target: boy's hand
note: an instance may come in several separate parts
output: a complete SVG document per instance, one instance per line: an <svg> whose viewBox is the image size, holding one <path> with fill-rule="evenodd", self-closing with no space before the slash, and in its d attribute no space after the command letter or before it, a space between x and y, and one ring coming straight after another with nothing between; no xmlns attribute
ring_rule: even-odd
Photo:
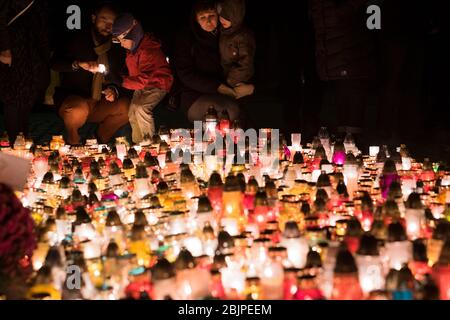
<svg viewBox="0 0 450 320"><path fill-rule="evenodd" d="M242 98L246 96L252 95L254 92L255 87L253 84L249 84L241 83L242 84L238 84L234 89L234 90L236 94L236 99L238 99Z"/></svg>
<svg viewBox="0 0 450 320"><path fill-rule="evenodd" d="M105 95L105 99L110 102L114 102L116 100L117 96L117 94L115 90L111 88L108 88L101 92Z"/></svg>
<svg viewBox="0 0 450 320"><path fill-rule="evenodd" d="M236 94L235 90L234 90L226 85L225 84L221 84L217 89L218 93L229 96L236 99Z"/></svg>
<svg viewBox="0 0 450 320"><path fill-rule="evenodd" d="M12 62L12 55L10 50L8 49L9 50L0 51L0 63L7 64L5 65L11 66Z"/></svg>

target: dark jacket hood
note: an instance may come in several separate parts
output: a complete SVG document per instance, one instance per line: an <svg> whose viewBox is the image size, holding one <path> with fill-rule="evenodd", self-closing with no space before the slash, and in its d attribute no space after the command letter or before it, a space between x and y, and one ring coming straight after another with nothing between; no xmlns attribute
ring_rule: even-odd
<svg viewBox="0 0 450 320"><path fill-rule="evenodd" d="M220 2L219 2L217 6L218 14L232 23L231 27L229 29L225 29L221 28L221 32L224 34L231 34L235 32L240 29L244 21L246 9L245 0L225 0Z"/></svg>

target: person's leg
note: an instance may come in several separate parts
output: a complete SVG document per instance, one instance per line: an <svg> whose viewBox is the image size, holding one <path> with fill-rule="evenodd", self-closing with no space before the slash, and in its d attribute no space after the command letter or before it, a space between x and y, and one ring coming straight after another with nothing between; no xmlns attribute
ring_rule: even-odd
<svg viewBox="0 0 450 320"><path fill-rule="evenodd" d="M70 96L64 100L59 111L59 115L60 115L64 122L68 137L67 138L67 142L70 144L78 144L81 142L78 130L80 128L85 124L88 118L90 112L93 107L92 103L90 100L83 98L79 96Z"/></svg>
<svg viewBox="0 0 450 320"><path fill-rule="evenodd" d="M101 143L107 143L114 135L117 130L118 130L128 122L128 111L130 102L128 98L123 97L113 102L109 102L103 99L98 102L94 107L88 117L87 121L99 124L97 131L97 135Z"/></svg>
<svg viewBox="0 0 450 320"><path fill-rule="evenodd" d="M20 124L19 126L20 120L20 116L19 107L17 104L10 101L3 101L4 105L4 125L9 137L10 143L12 145L20 131Z"/></svg>
<svg viewBox="0 0 450 320"><path fill-rule="evenodd" d="M155 126L153 116L153 110L162 100L166 96L167 92L156 88L147 89L136 91L131 102L129 113L130 122L133 131L132 138L134 143L138 143L142 141L147 137L152 137L155 133Z"/></svg>
<svg viewBox="0 0 450 320"><path fill-rule="evenodd" d="M336 90L335 101L338 114L338 126L346 128L348 132L357 133L357 131L361 132L364 127L364 115L367 108L369 89L369 79L358 79L356 80L340 80L336 81Z"/></svg>
<svg viewBox="0 0 450 320"><path fill-rule="evenodd" d="M191 106L188 111L187 117L190 122L199 121L203 121L205 115L207 111L210 106L214 106L219 115L225 109L228 113L231 121L238 120L240 113L238 102L230 97L224 95L216 94L211 95L203 95L196 100Z"/></svg>

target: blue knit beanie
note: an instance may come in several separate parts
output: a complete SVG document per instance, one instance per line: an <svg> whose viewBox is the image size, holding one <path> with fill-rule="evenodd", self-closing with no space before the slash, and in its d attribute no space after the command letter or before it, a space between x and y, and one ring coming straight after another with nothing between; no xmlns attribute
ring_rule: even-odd
<svg viewBox="0 0 450 320"><path fill-rule="evenodd" d="M113 36L117 36L125 32L132 26L135 19L131 13L125 13L117 17L113 25L112 32ZM136 50L144 36L144 31L141 24L138 21L137 23L124 39L134 40L134 44L130 51L134 52Z"/></svg>

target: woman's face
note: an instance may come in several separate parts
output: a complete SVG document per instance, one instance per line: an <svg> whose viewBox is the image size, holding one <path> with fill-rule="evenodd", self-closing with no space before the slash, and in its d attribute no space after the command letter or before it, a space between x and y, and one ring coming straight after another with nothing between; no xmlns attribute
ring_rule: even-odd
<svg viewBox="0 0 450 320"><path fill-rule="evenodd" d="M204 11L197 13L196 17L197 21L203 30L207 32L212 32L217 29L218 19L218 15L216 11L216 10L211 9L211 10Z"/></svg>

